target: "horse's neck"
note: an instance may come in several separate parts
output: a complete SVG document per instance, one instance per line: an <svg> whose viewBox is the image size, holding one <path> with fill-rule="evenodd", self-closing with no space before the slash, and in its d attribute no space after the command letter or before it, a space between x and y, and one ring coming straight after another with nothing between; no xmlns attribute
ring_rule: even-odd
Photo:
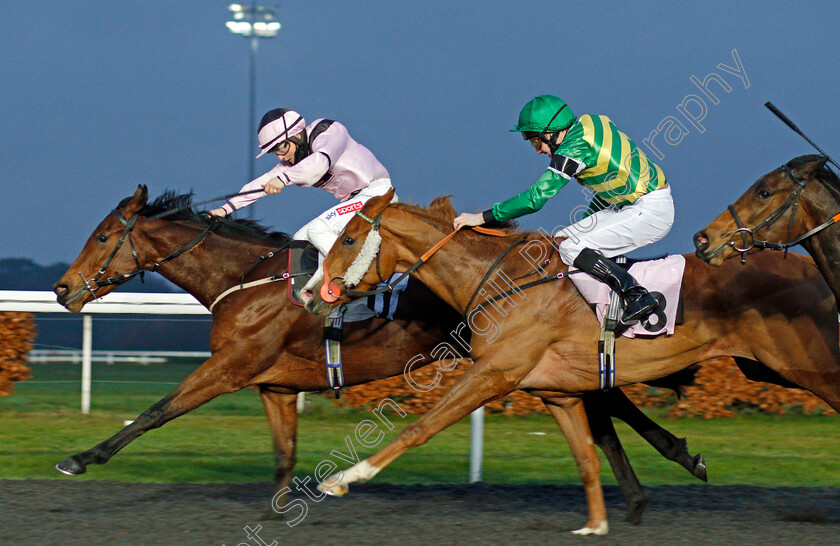
<svg viewBox="0 0 840 546"><path fill-rule="evenodd" d="M809 253L816 263L818 268L834 294L836 299L840 304L840 243L836 234L830 229L817 234L807 241L803 242L803 246Z"/></svg>
<svg viewBox="0 0 840 546"><path fill-rule="evenodd" d="M242 276L259 258L274 249L268 247L264 244L231 239L210 232L199 244L160 266L158 272L168 280L192 295L204 305L209 306L220 293L241 282ZM161 259L184 247L199 234L200 230L183 226L178 230L169 230L147 234L156 259Z"/></svg>
<svg viewBox="0 0 840 546"><path fill-rule="evenodd" d="M840 237L836 225L817 233L807 240L803 241L802 245L815 261L822 275L829 285L839 303L840 301ZM806 203L804 229L809 230L813 229L835 215L840 211L840 204L836 193L825 188L823 195L809 198Z"/></svg>
<svg viewBox="0 0 840 546"><path fill-rule="evenodd" d="M457 235L434 254L432 258L416 270L416 277L459 313L463 313L476 291L484 287L479 285L485 274L489 272L495 261L514 240L510 238L499 239L497 248L489 252L470 251L469 243L463 244ZM407 261L417 261L424 252L447 234L442 230L429 230L427 224L425 229L417 230L421 234L410 246L420 251L408 250ZM491 274L490 281L506 290L510 287L503 282L498 282L498 277L502 275L510 279L517 277L526 265L523 259L521 264L514 263L519 256L517 252L511 252ZM496 295L497 290L490 288L491 296ZM486 299L487 295L479 300Z"/></svg>

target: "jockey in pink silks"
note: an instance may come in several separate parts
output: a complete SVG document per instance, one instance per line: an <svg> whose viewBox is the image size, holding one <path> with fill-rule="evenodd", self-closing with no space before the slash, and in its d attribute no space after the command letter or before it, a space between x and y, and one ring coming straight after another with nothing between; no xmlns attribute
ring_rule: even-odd
<svg viewBox="0 0 840 546"><path fill-rule="evenodd" d="M235 197L210 213L217 216L226 216L270 194L278 194L286 186L318 187L331 193L341 202L324 212L295 232L293 239L310 241L320 252L321 262L347 223L369 198L385 194L392 187L389 173L369 150L351 138L345 126L338 122L325 119L317 119L307 126L303 117L296 112L285 108L277 108L266 113L259 124L258 137L261 152L258 157L270 152L277 156L279 163L271 170L242 187L242 192L264 189L260 192ZM309 290L323 278L323 272L321 266L301 292Z"/></svg>

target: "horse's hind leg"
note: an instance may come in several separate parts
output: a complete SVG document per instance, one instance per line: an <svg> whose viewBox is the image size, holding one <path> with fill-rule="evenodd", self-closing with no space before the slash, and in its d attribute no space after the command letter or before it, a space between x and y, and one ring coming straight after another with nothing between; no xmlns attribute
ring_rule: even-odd
<svg viewBox="0 0 840 546"><path fill-rule="evenodd" d="M196 408L224 393L237 391L245 386L250 376L246 377L247 371L232 364L229 360L225 360L215 354L191 374L171 393L140 414L133 422L108 439L88 450L65 459L56 465L57 470L69 475L79 475L84 473L89 464L104 464L115 454L138 437L149 430L160 427L167 422ZM219 378L219 368L230 368L224 381ZM234 369L239 370L239 377L234 373Z"/></svg>
<svg viewBox="0 0 840 546"><path fill-rule="evenodd" d="M604 453L612 469L624 496L627 507L627 521L635 525L639 524L649 502L649 497L642 487L635 474L613 426L611 419L598 397L589 397L587 393L584 397L584 404L594 442Z"/></svg>
<svg viewBox="0 0 840 546"><path fill-rule="evenodd" d="M281 394L274 392L265 387L261 387L260 392L272 435L274 446L274 497L271 506L285 506L287 500L292 473L296 460L296 431L298 419L297 410L297 394ZM277 513L271 510L269 516L277 517Z"/></svg>
<svg viewBox="0 0 840 546"><path fill-rule="evenodd" d="M705 461L701 454L692 456L687 449L687 441L683 438L678 438L647 417L619 388L610 390L587 393L583 397L589 415L589 408L595 406L607 408L611 416L619 418L631 427L662 455L686 468L692 475L706 482L707 476Z"/></svg>

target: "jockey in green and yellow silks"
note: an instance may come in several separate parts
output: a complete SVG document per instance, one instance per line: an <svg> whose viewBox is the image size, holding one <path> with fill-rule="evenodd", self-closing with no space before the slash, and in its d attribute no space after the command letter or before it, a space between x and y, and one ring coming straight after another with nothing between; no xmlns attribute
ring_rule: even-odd
<svg viewBox="0 0 840 546"><path fill-rule="evenodd" d="M528 102L521 111L515 131L531 142L538 154L548 154L551 158L549 166L543 175L527 190L478 214L461 214L454 222L455 228L477 225L494 220L504 221L537 211L573 178L594 194L584 219L564 229L558 235L567 237L559 245L561 257L569 265L573 265L606 283L623 297L625 307L621 322L628 326L643 319L656 308L657 302L635 279L609 258L632 251L662 239L670 230L674 216L673 203L664 173L623 133L606 116L584 115L577 119L563 99L550 95L541 95Z"/></svg>

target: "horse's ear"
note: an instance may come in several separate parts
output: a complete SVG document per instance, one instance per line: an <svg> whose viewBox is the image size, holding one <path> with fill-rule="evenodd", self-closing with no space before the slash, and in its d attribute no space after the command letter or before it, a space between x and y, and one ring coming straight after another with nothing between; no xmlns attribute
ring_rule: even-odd
<svg viewBox="0 0 840 546"><path fill-rule="evenodd" d="M392 187L387 193L381 196L373 197L367 201L362 209L363 213L370 218L374 218L380 215L391 202L395 194L395 191Z"/></svg>
<svg viewBox="0 0 840 546"><path fill-rule="evenodd" d="M796 173L803 178L809 178L817 173L824 168L828 159L826 156L822 155L819 156L813 155L809 157L814 159L813 160L805 162L795 169Z"/></svg>
<svg viewBox="0 0 840 546"><path fill-rule="evenodd" d="M136 213L146 205L148 197L148 190L146 185L139 185L133 196L123 209L124 215L129 216L133 215Z"/></svg>

